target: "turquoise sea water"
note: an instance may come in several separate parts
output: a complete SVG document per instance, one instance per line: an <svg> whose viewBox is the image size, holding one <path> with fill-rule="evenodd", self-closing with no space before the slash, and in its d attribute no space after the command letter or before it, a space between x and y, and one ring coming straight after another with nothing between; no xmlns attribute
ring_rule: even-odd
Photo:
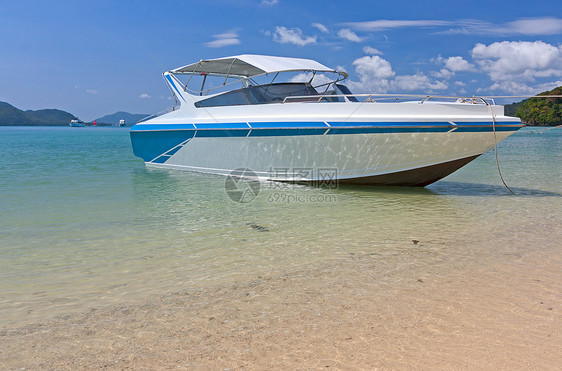
<svg viewBox="0 0 562 371"><path fill-rule="evenodd" d="M489 152L454 174L426 188L340 187L336 189L322 189L299 186L263 186L257 198L249 203L236 203L227 197L224 177L189 172L147 169L142 161L132 155L127 128L1 127L0 135L0 327L21 325L103 306L138 300L188 287L206 287L321 263L325 259L346 259L349 255L373 250L382 255L398 255L404 266L412 262L407 248L414 239L433 247L436 255L458 254L459 259L500 259L503 254L522 253L511 249L545 250L559 255L559 244L549 240L545 233L562 230L562 129L524 128L499 145L500 164L506 181L516 194L512 195L499 181L493 152ZM514 234L523 243L513 247ZM481 242L494 241L493 246Z"/></svg>

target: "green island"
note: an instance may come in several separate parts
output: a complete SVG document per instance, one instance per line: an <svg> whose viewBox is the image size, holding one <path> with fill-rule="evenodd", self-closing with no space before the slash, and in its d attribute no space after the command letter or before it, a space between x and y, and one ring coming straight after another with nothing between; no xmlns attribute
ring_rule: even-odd
<svg viewBox="0 0 562 371"><path fill-rule="evenodd" d="M68 126L71 120L78 120L76 116L68 112L62 110L54 109L28 110L24 111L15 107L8 103L0 101L0 126ZM122 118L126 123L129 126L148 116L147 114L133 114L126 112L120 111L113 114L104 116L92 121L84 124L91 125L95 121L97 126L110 126L117 125Z"/></svg>
<svg viewBox="0 0 562 371"><path fill-rule="evenodd" d="M54 126L69 125L70 121L77 119L75 116L70 113L56 109L29 110L25 111L19 109L5 102L0 102L0 126Z"/></svg>
<svg viewBox="0 0 562 371"><path fill-rule="evenodd" d="M505 115L519 117L524 124L531 126L555 126L562 125L562 98L529 98L517 103L509 104L504 106L505 111ZM545 91L537 95L562 95L562 86L549 91Z"/></svg>

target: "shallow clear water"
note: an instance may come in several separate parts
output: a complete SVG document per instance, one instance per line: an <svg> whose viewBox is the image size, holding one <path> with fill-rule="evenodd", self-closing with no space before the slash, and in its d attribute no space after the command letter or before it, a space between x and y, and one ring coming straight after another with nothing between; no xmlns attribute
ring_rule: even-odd
<svg viewBox="0 0 562 371"><path fill-rule="evenodd" d="M64 314L145 298L188 287L204 287L288 271L329 259L345 259L351 255L364 253L397 256L400 267L412 264L412 239L431 247L434 253L425 263L453 254L467 262L499 259L506 254L522 254L521 250L559 253L559 244L549 240L547 232L560 230L562 211L562 129L524 128L499 145L500 164L506 181L517 195L512 195L499 181L493 152L489 152L454 174L426 188L340 187L334 190L294 186L276 186L264 184L257 198L250 203L235 203L226 196L224 177L187 172L147 169L142 161L132 155L128 130L120 128L26 128L0 128L0 289L0 326L15 326ZM522 243L512 244L514 234ZM494 241L493 247L483 242Z"/></svg>

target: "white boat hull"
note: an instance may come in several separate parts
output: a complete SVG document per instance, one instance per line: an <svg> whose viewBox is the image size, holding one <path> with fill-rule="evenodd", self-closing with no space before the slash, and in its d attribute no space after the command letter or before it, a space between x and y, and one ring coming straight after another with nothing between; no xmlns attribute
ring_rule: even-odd
<svg viewBox="0 0 562 371"><path fill-rule="evenodd" d="M178 144L146 161L148 166L171 168L226 175L239 168L251 169L259 178L276 181L307 182L321 181L326 177L336 177L339 182L361 184L423 186L445 177L494 146L494 132L489 128L469 128L465 131L453 127L443 132L384 132L330 135L331 129L325 129L324 134L284 136L251 136L256 130L246 130L233 137L227 135L218 137L200 136L204 132L186 133L186 139L181 141L181 131L170 131L169 134L179 136ZM496 140L500 142L521 126L508 128L504 125L496 131Z"/></svg>
<svg viewBox="0 0 562 371"><path fill-rule="evenodd" d="M403 173L395 178L387 175L424 168L430 168L442 164L452 172L483 153L493 146L494 141L491 133L421 133L401 134L366 134L327 136L264 137L258 138L193 138L164 163L148 162L147 165L226 175L236 168L249 168L261 178L278 181L320 181L324 176L336 175L339 182L365 183L369 184L426 185L430 181L439 180L428 171L427 178L422 175L406 180ZM498 140L502 140L510 134L501 131L498 135ZM451 168L450 162L456 162L460 166ZM385 175L379 179L368 179Z"/></svg>

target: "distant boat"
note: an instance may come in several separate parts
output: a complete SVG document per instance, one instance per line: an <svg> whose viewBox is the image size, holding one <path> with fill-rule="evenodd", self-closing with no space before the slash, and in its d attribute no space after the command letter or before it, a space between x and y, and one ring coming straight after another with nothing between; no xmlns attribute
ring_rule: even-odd
<svg viewBox="0 0 562 371"><path fill-rule="evenodd" d="M68 125L71 127L85 127L85 123L83 121L79 120L71 120L70 124Z"/></svg>
<svg viewBox="0 0 562 371"><path fill-rule="evenodd" d="M126 120L122 119L120 120L119 121L118 126L121 127L125 126L125 121Z"/></svg>

